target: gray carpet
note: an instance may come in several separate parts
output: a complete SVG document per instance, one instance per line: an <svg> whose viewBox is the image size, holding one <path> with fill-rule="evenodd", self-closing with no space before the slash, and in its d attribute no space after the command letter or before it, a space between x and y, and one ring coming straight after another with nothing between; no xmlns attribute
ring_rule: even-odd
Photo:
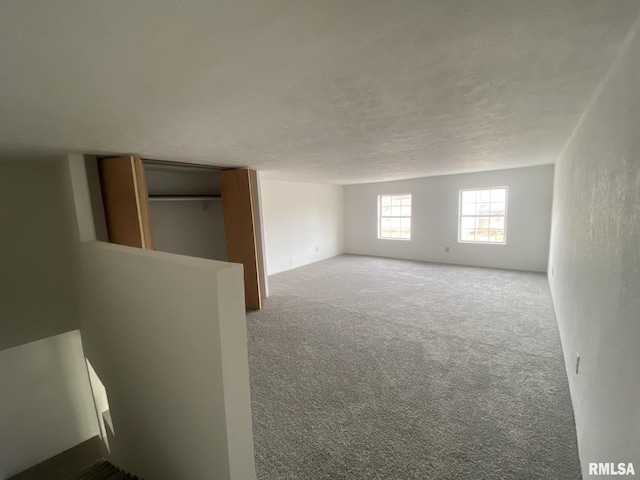
<svg viewBox="0 0 640 480"><path fill-rule="evenodd" d="M264 310L248 314L250 374L257 474L259 479L581 479L572 407L546 275L540 274L443 265L346 255L270 277L271 295Z"/></svg>

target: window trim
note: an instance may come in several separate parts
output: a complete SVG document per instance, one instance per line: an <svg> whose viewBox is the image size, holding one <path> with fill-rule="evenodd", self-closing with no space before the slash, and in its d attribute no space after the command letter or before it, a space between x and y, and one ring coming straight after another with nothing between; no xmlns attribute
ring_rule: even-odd
<svg viewBox="0 0 640 480"><path fill-rule="evenodd" d="M378 212L377 221L377 240L390 240L411 241L412 239L413 222L411 221L411 225L409 229L409 238L393 237L381 237L381 223L383 216L381 215L382 205L382 197L408 196L411 198L410 215L406 216L384 216L384 218L408 218L411 220L413 215L413 197L411 193L388 193L384 194L378 194L377 199Z"/></svg>
<svg viewBox="0 0 640 480"><path fill-rule="evenodd" d="M507 224L509 195L509 186L494 186L490 187L464 188L459 190L459 201L458 224L458 243L469 244L492 245L503 246L507 245ZM463 203L462 200L463 192L473 191L475 192L483 190L497 190L500 189L505 189L505 204L504 215L462 215L462 207ZM504 238L503 242L479 241L461 240L462 224L462 217L470 218L469 217L475 218L480 217L504 217Z"/></svg>

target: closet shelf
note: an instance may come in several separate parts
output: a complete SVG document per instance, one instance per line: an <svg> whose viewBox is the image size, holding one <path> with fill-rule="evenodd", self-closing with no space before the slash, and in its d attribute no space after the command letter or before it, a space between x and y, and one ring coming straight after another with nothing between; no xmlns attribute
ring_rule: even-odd
<svg viewBox="0 0 640 480"><path fill-rule="evenodd" d="M149 195L149 200L153 202L154 201L207 201L220 200L222 195Z"/></svg>

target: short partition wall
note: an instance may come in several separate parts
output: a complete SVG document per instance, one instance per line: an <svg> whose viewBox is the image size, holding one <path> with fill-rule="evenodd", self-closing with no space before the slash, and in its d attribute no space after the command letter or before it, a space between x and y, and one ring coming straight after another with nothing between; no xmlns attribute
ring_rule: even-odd
<svg viewBox="0 0 640 480"><path fill-rule="evenodd" d="M242 266L99 242L83 242L81 246L81 264L79 297L83 344L86 356L103 384L108 396L114 435L108 439L113 463L141 478L194 480L207 478L249 480L255 478L251 419Z"/></svg>
<svg viewBox="0 0 640 480"><path fill-rule="evenodd" d="M345 236L347 253L475 266L546 272L549 248L554 169L552 165L466 174L441 176L389 182L345 186ZM411 216L400 219L411 226L410 232L402 231L403 238L386 238L380 235L380 196L402 195L411 197ZM478 202L478 211L472 216L465 210L464 236L459 236L461 206L461 190L484 191L499 188L508 192L507 203ZM479 223L470 229L468 220L477 218ZM492 229L503 229L498 236L492 234Z"/></svg>

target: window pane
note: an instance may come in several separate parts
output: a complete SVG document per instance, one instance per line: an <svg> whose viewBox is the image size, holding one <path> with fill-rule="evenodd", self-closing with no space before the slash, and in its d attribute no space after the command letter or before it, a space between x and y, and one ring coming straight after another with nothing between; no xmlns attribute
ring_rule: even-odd
<svg viewBox="0 0 640 480"><path fill-rule="evenodd" d="M394 229L399 229L400 227L400 218L391 218L391 228Z"/></svg>
<svg viewBox="0 0 640 480"><path fill-rule="evenodd" d="M476 211L476 207L474 203L470 204L463 204L462 207L461 211L462 215L475 215Z"/></svg>
<svg viewBox="0 0 640 480"><path fill-rule="evenodd" d="M411 195L405 195L403 196L402 197L402 205L405 205L410 206L411 204Z"/></svg>
<svg viewBox="0 0 640 480"><path fill-rule="evenodd" d="M392 229L391 232L391 238L399 238L400 236L400 234L399 229Z"/></svg>
<svg viewBox="0 0 640 480"><path fill-rule="evenodd" d="M493 229L504 229L504 217L491 217L490 222L490 228Z"/></svg>
<svg viewBox="0 0 640 480"><path fill-rule="evenodd" d="M400 234L401 238L407 239L410 238L410 230L406 229L402 229Z"/></svg>
<svg viewBox="0 0 640 480"><path fill-rule="evenodd" d="M474 203L476 200L476 192L474 191L463 191L462 194L462 202L465 203Z"/></svg>
<svg viewBox="0 0 640 480"><path fill-rule="evenodd" d="M476 213L479 215L489 215L491 210L490 209L490 204L488 203L479 203L477 204L476 205Z"/></svg>
<svg viewBox="0 0 640 480"><path fill-rule="evenodd" d="M411 214L411 206L404 206L404 204L401 208L401 215L404 216L410 216Z"/></svg>
<svg viewBox="0 0 640 480"><path fill-rule="evenodd" d="M391 231L389 228L382 228L380 232L380 236L383 237L387 238L390 237Z"/></svg>
<svg viewBox="0 0 640 480"><path fill-rule="evenodd" d="M389 206L382 206L381 209L381 216L387 216L391 215L391 207Z"/></svg>
<svg viewBox="0 0 640 480"><path fill-rule="evenodd" d="M491 206L491 214L494 215L504 215L505 213L505 203L492 203Z"/></svg>
<svg viewBox="0 0 640 480"><path fill-rule="evenodd" d="M490 232L490 241L500 243L504 243L504 230L498 229L491 229Z"/></svg>
<svg viewBox="0 0 640 480"><path fill-rule="evenodd" d="M401 212L401 207L399 206L392 206L391 209L391 216L400 216Z"/></svg>
<svg viewBox="0 0 640 480"><path fill-rule="evenodd" d="M476 229L488 229L489 227L489 217L477 217L476 220Z"/></svg>
<svg viewBox="0 0 640 480"><path fill-rule="evenodd" d="M391 227L391 223L390 218L381 218L381 228L389 228Z"/></svg>
<svg viewBox="0 0 640 480"><path fill-rule="evenodd" d="M461 228L464 229L470 230L475 229L475 218L473 217L463 217L461 220Z"/></svg>
<svg viewBox="0 0 640 480"><path fill-rule="evenodd" d="M491 202L505 202L506 200L506 189L495 189L491 190Z"/></svg>
<svg viewBox="0 0 640 480"><path fill-rule="evenodd" d="M396 206L400 206L402 202L402 196L393 196L392 199L392 205Z"/></svg>
<svg viewBox="0 0 640 480"><path fill-rule="evenodd" d="M478 191L477 192L477 201L480 202L489 202L491 197L491 190L480 190Z"/></svg>
<svg viewBox="0 0 640 480"><path fill-rule="evenodd" d="M475 241L475 237L474 230L461 230L460 240L463 241Z"/></svg>
<svg viewBox="0 0 640 480"><path fill-rule="evenodd" d="M411 219L409 218L401 218L400 223L402 229L410 229L411 223Z"/></svg>
<svg viewBox="0 0 640 480"><path fill-rule="evenodd" d="M475 233L476 233L476 241L489 241L489 229L477 229Z"/></svg>
<svg viewBox="0 0 640 480"><path fill-rule="evenodd" d="M386 206L391 205L391 197L386 195L381 197L381 205Z"/></svg>

